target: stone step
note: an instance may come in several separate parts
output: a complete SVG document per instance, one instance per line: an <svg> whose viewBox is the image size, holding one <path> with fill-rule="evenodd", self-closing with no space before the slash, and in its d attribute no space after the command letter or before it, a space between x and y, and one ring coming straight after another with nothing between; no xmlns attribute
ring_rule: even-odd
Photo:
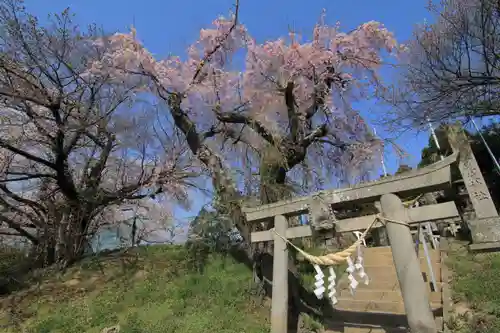
<svg viewBox="0 0 500 333"><path fill-rule="evenodd" d="M371 279L368 285L361 283L358 285L357 290L373 290L394 291L400 291L399 282L395 279L386 280L376 279ZM349 290L349 282L345 275L337 284L337 288L338 292L345 290ZM437 291L441 291L442 282L437 281ZM426 284L428 292L431 292L431 283L427 282Z"/></svg>
<svg viewBox="0 0 500 333"><path fill-rule="evenodd" d="M339 302L333 308L344 311L369 312L385 313L394 314L405 314L404 302L377 301L372 301L349 299L339 299ZM431 302L430 304L433 311L442 308L441 302Z"/></svg>
<svg viewBox="0 0 500 333"><path fill-rule="evenodd" d="M378 301L399 302L403 301L401 293L399 290L388 291L386 290L373 290L361 289L356 291L353 296L349 290L342 290L339 295L339 299L349 300L368 301ZM442 302L442 297L441 292L430 292L428 296L430 302L437 303Z"/></svg>
<svg viewBox="0 0 500 333"><path fill-rule="evenodd" d="M392 258L392 253L373 253L367 252L369 253L363 253L363 258L364 263L368 264L375 263L378 265L394 265L393 256ZM440 254L436 252L430 252L430 258L432 263L440 263L441 259ZM424 252L419 253L419 259L421 265L427 264L427 260Z"/></svg>
<svg viewBox="0 0 500 333"><path fill-rule="evenodd" d="M391 248L391 246L376 246L372 247L367 247L364 249L368 249L373 251L382 252L388 252L392 251ZM429 241L427 241L427 245L430 250L439 251L439 247L438 249L431 249L430 246L431 246ZM424 247L425 246L421 243L420 242L419 249L419 250L423 251ZM415 248L415 244L412 245L414 245L413 247Z"/></svg>
<svg viewBox="0 0 500 333"><path fill-rule="evenodd" d="M366 252L367 251L373 253L391 253L392 250L390 246L380 246L376 247L367 247L362 249ZM439 249L432 249L431 250L430 245L428 242L427 246L428 245L429 250L439 252ZM423 252L424 250L424 246L421 244L419 247L419 253L420 251Z"/></svg>
<svg viewBox="0 0 500 333"><path fill-rule="evenodd" d="M331 322L326 328L326 333L399 333L408 332L404 306L393 261L391 247L377 247L375 248L366 248L363 253L366 272L370 278L370 285L359 284L354 296L350 293L346 273L341 277L337 284L338 297L339 301L335 306L335 315L331 317ZM427 286L430 305L435 314L439 316L442 310L441 255L440 251L431 249L429 244L429 252L433 270L436 278L438 291L432 292L431 288L429 270L425 253L422 246L420 246L419 253L420 264L423 276ZM438 330L442 330L442 317L437 317ZM362 280L355 274L359 283Z"/></svg>
<svg viewBox="0 0 500 333"><path fill-rule="evenodd" d="M394 266L365 266L365 271L369 278L370 285L379 281L383 281L386 283L398 283L397 273ZM442 271L440 265L433 265L433 271L436 283L442 282ZM429 273L428 267L422 267L422 276L425 282L432 282L430 271ZM348 283L348 276L347 272L343 272L342 276L338 277L337 284ZM359 283L363 281L356 272L354 276ZM377 289L384 290L384 288L375 288Z"/></svg>
<svg viewBox="0 0 500 333"><path fill-rule="evenodd" d="M377 263L379 262L382 264L386 262L393 263L392 250L391 252L390 247L376 247L372 248L367 248L363 249L364 262L368 263L372 261ZM441 258L440 251L438 250L429 249L429 255L431 259L431 262L440 262ZM420 259L426 260L425 253L423 249L420 249L418 254Z"/></svg>
<svg viewBox="0 0 500 333"><path fill-rule="evenodd" d="M358 284L357 290L377 290L392 291L399 290L399 282L395 279L389 279L391 280L383 279L370 279L369 283L370 284L366 285L360 281L359 286ZM339 292L345 290L349 290L349 282L345 274L337 283L337 289Z"/></svg>
<svg viewBox="0 0 500 333"><path fill-rule="evenodd" d="M369 276L370 280L381 279L397 279L396 270L394 266L370 265L365 265L364 268L367 275ZM433 266L433 270L436 281L441 281L441 265L436 263ZM422 272L427 276L430 281L430 273L427 265L423 265L421 268ZM356 272L353 276L357 276Z"/></svg>
<svg viewBox="0 0 500 333"><path fill-rule="evenodd" d="M358 326L354 325L352 326L339 326L338 328L328 329L323 332L328 333L407 333L409 329L405 328L394 328L388 327L366 326Z"/></svg>
<svg viewBox="0 0 500 333"><path fill-rule="evenodd" d="M332 322L327 324L326 328L324 333L408 333L409 329L403 325L398 327L393 325L391 326L383 326L377 325L363 324L340 322ZM443 329L443 318L438 316L435 320L438 331L440 333Z"/></svg>

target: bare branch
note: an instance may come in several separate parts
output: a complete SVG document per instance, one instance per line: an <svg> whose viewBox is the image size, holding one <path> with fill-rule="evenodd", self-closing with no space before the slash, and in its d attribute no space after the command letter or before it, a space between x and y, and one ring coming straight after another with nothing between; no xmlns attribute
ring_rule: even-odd
<svg viewBox="0 0 500 333"><path fill-rule="evenodd" d="M473 116L482 117L500 114L498 101L500 96L500 41L498 33L500 22L497 2L493 0L447 0L438 4L430 2L429 10L435 17L434 23L420 25L415 32L415 38L411 41L406 57L406 67L397 86L389 90L383 99L395 108L386 118L385 123L393 125L390 130L400 127L415 126L420 127L426 124L427 118L437 122Z"/></svg>
<svg viewBox="0 0 500 333"><path fill-rule="evenodd" d="M275 138L271 132L267 130L263 124L256 120L251 118L250 116L246 116L241 113L233 112L223 112L225 113L219 112L221 113L217 113L217 119L222 122L225 123L239 124L243 124L248 126L254 130L260 135L268 142L274 145L276 141Z"/></svg>

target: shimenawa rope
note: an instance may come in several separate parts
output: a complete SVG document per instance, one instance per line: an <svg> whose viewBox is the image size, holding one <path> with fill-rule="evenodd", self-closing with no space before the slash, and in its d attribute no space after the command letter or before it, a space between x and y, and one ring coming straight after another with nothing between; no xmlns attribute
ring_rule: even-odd
<svg viewBox="0 0 500 333"><path fill-rule="evenodd" d="M281 238L288 244L289 244L305 257L304 258L313 264L328 266L337 265L346 262L349 257L353 254L362 243L365 238L367 234L373 227L378 221L383 224L388 222L393 223L401 224L406 226L410 226L407 222L392 220L382 216L381 214L377 214L374 219L374 220L366 230L362 234L356 242L349 247L342 251L334 253L327 254L322 256L315 256L306 252L295 245L283 236L276 232L274 228L271 229L275 234ZM415 202L418 198L414 200Z"/></svg>

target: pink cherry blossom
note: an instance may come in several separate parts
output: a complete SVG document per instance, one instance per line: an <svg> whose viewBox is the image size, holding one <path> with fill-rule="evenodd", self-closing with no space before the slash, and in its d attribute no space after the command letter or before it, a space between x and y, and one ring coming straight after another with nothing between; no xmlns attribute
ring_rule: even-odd
<svg viewBox="0 0 500 333"><path fill-rule="evenodd" d="M332 26L326 25L324 13L319 23L313 28L311 41L301 43L296 35L291 32L289 38L280 38L260 43L253 38L244 26L236 22L234 16L230 19L220 17L214 21L211 28L201 30L199 38L187 50L187 59L174 56L163 59L156 59L137 38L135 29L129 33L112 35L108 40L100 40L95 44L106 49L107 54L104 62L93 64L89 71L90 75L111 74L119 80L122 75L137 75L151 79L144 84L166 101L174 94L180 101L180 108L197 127L199 132L223 125L226 136L229 131L242 131L240 137L246 139L246 144L258 149L269 143L275 144L289 138L297 144L304 141L308 135L322 132L321 137L314 138L308 145L307 159L343 161L354 168L370 160L369 156L381 149L381 141L374 140L370 130L357 111L352 108L351 103L371 96L375 89L384 88L377 72L384 63L384 56L397 53L400 49L393 35L380 22L370 21L347 33L341 32L339 23ZM237 52L246 52L244 67L241 71L235 71L231 66L231 58ZM297 135L290 133L291 107L301 129ZM293 102L286 100L286 91L290 88ZM329 129L325 132L312 131L319 126ZM236 121L235 114L246 119ZM258 129L248 123L259 124ZM341 143L348 148L339 149ZM245 140L235 140L240 144Z"/></svg>

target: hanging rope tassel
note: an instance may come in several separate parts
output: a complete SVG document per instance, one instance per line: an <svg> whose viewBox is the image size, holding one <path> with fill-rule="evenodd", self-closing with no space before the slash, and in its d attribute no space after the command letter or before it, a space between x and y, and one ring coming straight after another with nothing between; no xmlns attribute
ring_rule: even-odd
<svg viewBox="0 0 500 333"><path fill-rule="evenodd" d="M354 279L353 273L354 273L356 269L355 270L354 264L350 256L349 258L348 256L347 261L348 266L346 270L346 271L348 274L349 285L351 294L354 296L355 290L359 284L355 278Z"/></svg>
<svg viewBox="0 0 500 333"><path fill-rule="evenodd" d="M328 296L331 300L334 306L337 302L338 304L338 301L336 297L336 274L334 269L331 265L329 268L329 272L330 276L328 278L329 283L328 288L329 291Z"/></svg>
<svg viewBox="0 0 500 333"><path fill-rule="evenodd" d="M365 271L363 265L362 247L360 245L357 250L357 256L356 260L355 267L358 272L358 276L362 279L363 279L364 284L367 285L369 284L369 280L368 276ZM358 240L360 240L362 235L362 233L358 231L353 232L356 236ZM366 243L364 238L362 242L364 247L366 247Z"/></svg>
<svg viewBox="0 0 500 333"><path fill-rule="evenodd" d="M315 264L313 266L317 274L315 276L315 288L314 292L318 299L322 299L325 291L324 284L324 274L319 265Z"/></svg>
<svg viewBox="0 0 500 333"><path fill-rule="evenodd" d="M377 214L368 228L363 233L355 234L358 238L357 241L346 249L342 251L321 256L315 256L308 253L298 247L283 236L276 232L274 228L271 229L274 233L299 252L307 260L312 263L316 271L315 280L316 280L314 293L319 299L323 298L323 295L326 290L324 286L324 278L325 276L320 266L331 266L341 264L347 262L348 266L347 270L351 293L353 294L359 283L354 277L353 274L357 270L360 278L364 279L365 284L369 283L368 277L363 268L363 258L361 254L361 245L366 245L365 238L369 231L379 222L383 224L387 222L400 224L408 226L408 223L389 219ZM334 279L330 280L332 274L330 271L329 283L329 296L335 304L337 301L335 294L336 293ZM357 262L354 264L351 257L357 251Z"/></svg>

